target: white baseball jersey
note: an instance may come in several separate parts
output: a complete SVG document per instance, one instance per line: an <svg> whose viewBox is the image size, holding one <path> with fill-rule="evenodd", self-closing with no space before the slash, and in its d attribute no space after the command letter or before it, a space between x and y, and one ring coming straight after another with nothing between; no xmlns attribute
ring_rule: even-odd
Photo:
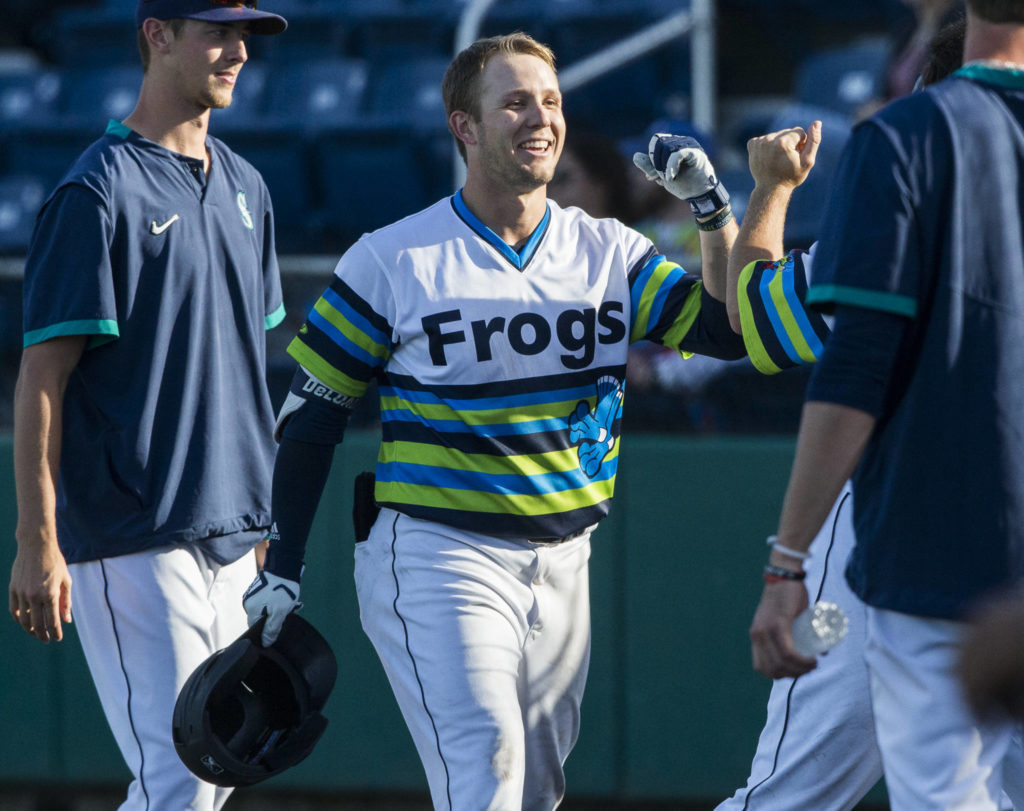
<svg viewBox="0 0 1024 811"><path fill-rule="evenodd" d="M361 238L340 260L331 286L317 302L288 350L308 372L345 397L361 397L373 377L379 380L383 436L376 474L376 501L408 515L498 537L544 539L565 537L595 523L606 514L615 483L628 344L645 338L689 352L742 356L742 343L722 319L723 305L702 294L700 279L659 255L648 239L613 219L593 219L582 211L550 202L544 219L521 250L513 250L468 210L458 193L413 216Z"/></svg>

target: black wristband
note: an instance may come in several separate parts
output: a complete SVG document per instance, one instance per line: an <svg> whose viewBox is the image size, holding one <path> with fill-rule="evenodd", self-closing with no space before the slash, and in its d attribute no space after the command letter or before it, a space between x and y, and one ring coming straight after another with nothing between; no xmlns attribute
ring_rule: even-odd
<svg viewBox="0 0 1024 811"><path fill-rule="evenodd" d="M706 221L697 221L697 228L702 231L708 232L712 232L720 229L729 223L733 218L731 207L727 205L722 211L711 219Z"/></svg>
<svg viewBox="0 0 1024 811"><path fill-rule="evenodd" d="M806 578L806 572L802 570L796 571L777 566L768 563L764 568L764 575L766 580L782 580L801 581Z"/></svg>
<svg viewBox="0 0 1024 811"><path fill-rule="evenodd" d="M707 217L730 203L730 196L721 181L716 181L716 185L708 191L695 197L687 199L694 217Z"/></svg>

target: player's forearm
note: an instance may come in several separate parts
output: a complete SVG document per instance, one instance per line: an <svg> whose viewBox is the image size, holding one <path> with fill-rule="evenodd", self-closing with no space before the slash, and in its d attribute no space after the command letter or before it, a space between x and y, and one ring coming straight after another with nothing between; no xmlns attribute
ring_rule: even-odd
<svg viewBox="0 0 1024 811"><path fill-rule="evenodd" d="M54 347L29 347L24 352L14 398L14 468L18 519L15 534L19 544L56 544L56 489L61 453L63 398L68 376L74 364L66 361L54 365ZM78 352L71 355L77 360Z"/></svg>
<svg viewBox="0 0 1024 811"><path fill-rule="evenodd" d="M860 410L828 402L813 401L805 403L802 414L795 456L777 533L778 545L798 551L806 551L827 517L840 491L853 472L876 423L874 416ZM795 560L774 549L769 562L781 566L792 566Z"/></svg>
<svg viewBox="0 0 1024 811"><path fill-rule="evenodd" d="M699 236L702 256L701 275L705 290L718 301L727 302L727 278L730 255L737 237L738 228L734 219L715 231L700 231Z"/></svg>
<svg viewBox="0 0 1024 811"><path fill-rule="evenodd" d="M757 185L751 194L734 244L728 258L727 287L726 301L730 324L737 333L741 332L740 315L737 291L741 272L750 262L783 257L784 252L783 239L786 213L793 189L788 186L778 183Z"/></svg>

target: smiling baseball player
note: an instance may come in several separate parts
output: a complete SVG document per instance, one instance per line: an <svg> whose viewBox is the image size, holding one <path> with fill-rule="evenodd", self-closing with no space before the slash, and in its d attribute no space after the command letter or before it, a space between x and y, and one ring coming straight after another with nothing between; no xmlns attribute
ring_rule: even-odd
<svg viewBox="0 0 1024 811"><path fill-rule="evenodd" d="M545 198L566 135L552 53L527 35L517 34L478 41L453 59L442 84L450 127L468 166L465 188L419 213L364 237L341 258L332 281L288 350L302 366L280 415L273 506L275 526L265 569L244 598L251 623L266 613L268 641L298 601L306 535L350 405L375 377L380 385L383 440L376 470L377 521L356 550L355 578L362 622L382 661L425 768L434 805L440 809L552 809L564 795L563 763L576 740L590 648L588 569L591 530L607 512L616 480L627 347L644 338L681 350L734 358L743 355L742 340L730 329L724 303L724 257L737 229L707 156L693 140L657 136L639 160L646 174L691 203L703 229L705 284L659 254L646 238L613 219L599 220Z"/></svg>

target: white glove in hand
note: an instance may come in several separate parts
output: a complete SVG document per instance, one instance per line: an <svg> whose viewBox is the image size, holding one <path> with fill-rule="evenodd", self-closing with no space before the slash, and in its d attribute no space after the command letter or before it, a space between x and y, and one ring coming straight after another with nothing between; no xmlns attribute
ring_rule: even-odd
<svg viewBox="0 0 1024 811"><path fill-rule="evenodd" d="M651 137L647 153L635 153L632 160L648 179L659 184L676 197L689 201L696 216L705 216L723 207L729 202L729 196L717 178L713 165L697 140L688 136L680 136L658 133Z"/></svg>
<svg viewBox="0 0 1024 811"><path fill-rule="evenodd" d="M245 610L250 628L265 615L267 619L262 632L262 645L267 648L276 641L286 617L292 612L301 608L302 604L299 600L300 588L299 583L265 571L260 572L244 593L242 602Z"/></svg>

